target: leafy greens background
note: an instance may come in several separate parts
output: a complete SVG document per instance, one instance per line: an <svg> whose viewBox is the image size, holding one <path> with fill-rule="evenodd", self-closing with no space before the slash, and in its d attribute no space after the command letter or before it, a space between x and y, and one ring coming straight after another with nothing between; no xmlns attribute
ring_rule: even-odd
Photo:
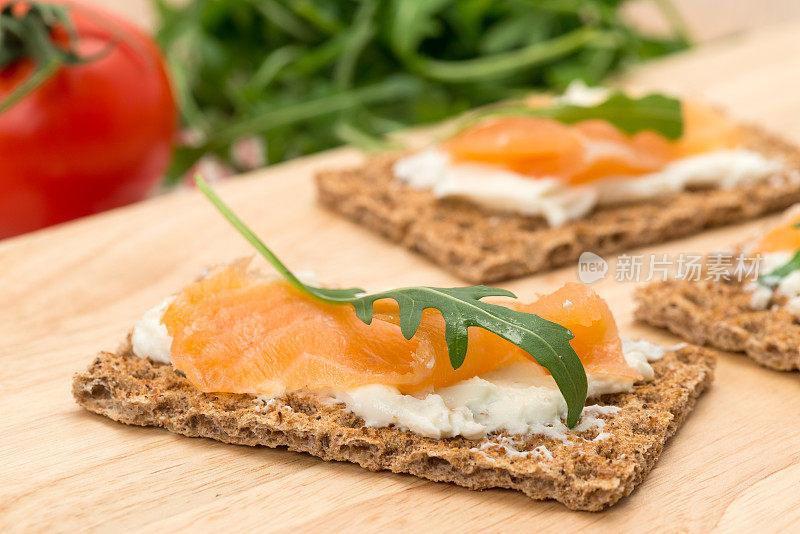
<svg viewBox="0 0 800 534"><path fill-rule="evenodd" d="M160 20L157 38L168 56L185 126L197 134L197 141L177 148L170 175L177 179L204 154L213 153L236 168L230 145L238 139L253 135L263 138L268 164L347 143L378 148L382 134L410 125L430 123L493 101L516 97L535 88L561 89L576 78L592 84L602 81L609 73L635 62L685 48L688 40L678 32L670 38L648 38L626 24L621 14L623 0L196 0L177 7L164 0L156 0Z"/></svg>

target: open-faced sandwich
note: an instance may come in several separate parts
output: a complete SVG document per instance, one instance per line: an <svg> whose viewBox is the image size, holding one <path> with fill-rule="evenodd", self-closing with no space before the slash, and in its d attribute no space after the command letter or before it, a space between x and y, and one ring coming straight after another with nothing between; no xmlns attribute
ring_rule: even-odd
<svg viewBox="0 0 800 534"><path fill-rule="evenodd" d="M713 376L714 355L695 346L661 347L642 341L621 341L611 311L600 297L580 284L569 284L528 304L516 303L508 291L483 286L448 288L416 287L367 294L359 289L328 289L301 282L202 184L201 189L283 276L279 278L248 271L247 261L217 268L143 315L118 353L101 353L85 372L75 375L73 395L87 409L128 424L157 426L190 436L201 436L244 445L283 446L331 460L351 461L371 470L386 469L478 489L497 487L516 489L535 499L556 499L573 509L600 510L630 493L654 465L667 439L675 432ZM483 297L506 297L492 304Z"/></svg>
<svg viewBox="0 0 800 534"><path fill-rule="evenodd" d="M757 128L739 124L715 108L654 94L635 99L619 92L575 86L556 99L536 99L482 109L460 122L455 133L423 151L375 157L359 168L321 172L317 177L318 197L324 205L422 254L470 282L490 282L533 273L574 262L586 249L600 254L667 240L783 209L800 200L800 184L796 170L800 165L799 149Z"/></svg>
<svg viewBox="0 0 800 534"><path fill-rule="evenodd" d="M734 352L743 352L764 366L778 370L790 371L800 369L800 205L790 208L779 221L729 254L714 254L718 258L727 258L724 262L714 261L723 269L712 276L705 274L695 279L661 281L644 286L637 291L637 318L652 325L662 327L692 342ZM757 272L746 271L759 276L734 276L737 262L734 258L751 258L759 261Z"/></svg>

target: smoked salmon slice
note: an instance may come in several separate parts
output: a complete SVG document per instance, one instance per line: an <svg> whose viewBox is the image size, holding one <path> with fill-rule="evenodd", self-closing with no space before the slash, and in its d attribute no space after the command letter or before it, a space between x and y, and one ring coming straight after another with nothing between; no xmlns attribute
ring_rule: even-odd
<svg viewBox="0 0 800 534"><path fill-rule="evenodd" d="M767 253L783 251L795 251L800 250L800 229L798 226L800 223L800 208L795 208L788 211L781 221L774 227L763 235L757 243L753 252L758 253Z"/></svg>
<svg viewBox="0 0 800 534"><path fill-rule="evenodd" d="M434 309L425 310L418 332L409 340L404 338L398 325L398 305L391 299L376 301L373 321L369 326L359 320L351 306L326 304L306 295L283 280L267 280L249 275L243 262L222 269L189 286L176 296L161 319L172 339L171 360L200 391L269 394L298 389L321 391L334 389L341 390L369 384L391 385L406 393L449 385L512 363L534 361L523 350L493 333L477 328L470 328L468 353L463 365L457 370L452 370L444 334L445 324L440 312ZM565 326L576 335L571 343L589 373L640 379L640 375L625 363L616 325L607 305L598 295L580 284L568 284L554 293L529 304L504 303L518 310L536 314Z"/></svg>
<svg viewBox="0 0 800 534"><path fill-rule="evenodd" d="M684 132L680 139L671 141L653 131L642 131L632 135L626 134L607 121L595 119L567 125L553 119L530 116L504 116L487 119L467 128L443 143L443 148L456 162L489 164L531 177L559 177L572 184L582 184L609 177L635 176L657 171L673 160L710 151L736 148L742 143L742 128L719 110L686 101L682 106Z"/></svg>

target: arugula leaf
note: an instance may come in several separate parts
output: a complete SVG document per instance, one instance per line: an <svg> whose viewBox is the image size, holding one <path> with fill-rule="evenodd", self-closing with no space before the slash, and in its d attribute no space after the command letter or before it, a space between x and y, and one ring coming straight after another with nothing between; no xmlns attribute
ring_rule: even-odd
<svg viewBox="0 0 800 534"><path fill-rule="evenodd" d="M759 276L758 283L763 286L770 288L776 287L781 281L783 279L794 271L800 270L800 249L785 264L777 268L765 275Z"/></svg>
<svg viewBox="0 0 800 534"><path fill-rule="evenodd" d="M630 135L646 130L651 130L669 139L679 139L683 133L682 109L680 100L659 94L651 94L638 98L630 97L621 92L616 92L607 99L596 106L556 105L550 107L534 108L518 103L491 107L469 116L469 125L486 118L498 115L525 115L551 118L567 124L593 119L606 120L620 130Z"/></svg>
<svg viewBox="0 0 800 534"><path fill-rule="evenodd" d="M606 100L594 107L585 107L570 105L552 108L551 117L561 122L569 124L590 119L602 119L608 121L622 131L628 134L634 134L640 131L652 130L671 140L680 138L683 133L683 124L681 104L680 100L659 94L650 94L640 98L632 98L620 92L615 92Z"/></svg>
<svg viewBox="0 0 800 534"><path fill-rule="evenodd" d="M393 299L399 304L399 322L402 334L410 340L418 330L424 310L431 308L439 310L445 321L445 339L453 369L458 369L464 362L467 352L469 327L479 327L494 333L525 350L534 360L550 371L568 405L567 424L571 428L577 423L586 400L587 380L583 365L569 342L574 336L567 328L535 315L517 311L503 306L482 302L482 298L490 296L517 297L508 290L484 286L442 288L432 287L408 287L367 294L360 288L330 289L303 284L248 227L221 200L201 177L197 176L195 180L198 188L246 240L293 286L316 299L334 305L352 305L358 318L368 325L372 321L375 301L382 299Z"/></svg>

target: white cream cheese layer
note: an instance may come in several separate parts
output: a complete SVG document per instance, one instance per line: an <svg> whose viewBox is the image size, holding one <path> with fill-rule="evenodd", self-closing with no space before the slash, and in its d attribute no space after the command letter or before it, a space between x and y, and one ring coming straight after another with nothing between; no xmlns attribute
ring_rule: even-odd
<svg viewBox="0 0 800 534"><path fill-rule="evenodd" d="M780 300L786 300L782 307L800 319L800 271L794 271L778 281L773 288L762 285L757 281L750 281L746 287L751 292L750 307L757 310L763 310L768 309L776 297L784 297ZM770 282L768 274L777 268L785 264L794 256L794 252L782 251L761 254L761 262L759 270L765 281Z"/></svg>
<svg viewBox="0 0 800 534"><path fill-rule="evenodd" d="M166 326L161 323L161 319L172 301L172 297L166 299L160 304L147 311L135 324L131 338L132 350L135 355L141 358L149 358L154 361L164 363L170 363L170 356L172 339L169 335Z"/></svg>
<svg viewBox="0 0 800 534"><path fill-rule="evenodd" d="M141 358L149 358L154 361L164 363L171 363L170 356L172 339L169 335L165 325L161 324L161 318L175 297L171 296L167 298L161 303L147 311L136 323L131 338L132 350L135 355ZM305 284L316 286L321 285L314 271L298 271L295 275ZM263 280L278 279L277 273L260 274ZM204 269L198 274L202 279L210 274L210 269Z"/></svg>
<svg viewBox="0 0 800 534"><path fill-rule="evenodd" d="M591 87L587 86L583 80L573 80L561 96L556 97L556 102L560 104L567 104L584 107L590 107L598 105L608 99L612 92L611 89L600 86Z"/></svg>
<svg viewBox="0 0 800 534"><path fill-rule="evenodd" d="M529 372L524 368L539 369L533 364L516 364L425 394L403 395L394 386L370 385L334 394L336 399L344 403L349 410L364 419L366 426L382 427L391 425L433 438L460 436L475 439L496 432L504 431L513 434L542 434L559 439L565 439L568 430L561 420L566 417L566 402L551 377ZM623 348L626 360L644 376L645 380L653 380L653 370L649 363L662 357L667 349L642 341L625 340ZM606 393L631 391L634 381L611 377L598 377L589 375L589 398ZM586 411L603 407L587 406ZM588 429L590 422L583 421L584 426Z"/></svg>
<svg viewBox="0 0 800 534"><path fill-rule="evenodd" d="M462 198L489 208L544 217L550 226L558 226L586 215L596 206L656 198L665 194L677 193L691 187L727 188L766 181L776 176L783 167L780 161L767 158L756 152L742 149L716 151L676 160L658 172L628 178L612 177L580 186L571 186L559 178L551 177L534 178L484 164L453 163L447 153L436 148L430 148L400 159L394 164L393 171L397 178L412 187L431 190L437 198L452 197ZM599 154L607 149L599 142L592 152Z"/></svg>
<svg viewBox="0 0 800 534"><path fill-rule="evenodd" d="M363 419L368 426L380 427L392 425L429 437L440 438L460 435L472 439L502 430L514 434L536 433L565 438L567 430L561 421L566 415L566 402L550 376L543 375L539 367L532 363L519 363L495 370L482 376L465 380L451 386L413 395L401 394L397 388L378 384L368 385L347 391L329 392L330 396ZM169 363L171 339L160 319L169 304L168 300L148 311L136 324L132 337L133 353L139 357ZM654 377L650 363L663 355L666 349L643 341L624 340L623 350L627 363L649 381ZM632 390L634 381L617 377L588 375L589 397ZM588 427L596 424L587 419L582 424Z"/></svg>

